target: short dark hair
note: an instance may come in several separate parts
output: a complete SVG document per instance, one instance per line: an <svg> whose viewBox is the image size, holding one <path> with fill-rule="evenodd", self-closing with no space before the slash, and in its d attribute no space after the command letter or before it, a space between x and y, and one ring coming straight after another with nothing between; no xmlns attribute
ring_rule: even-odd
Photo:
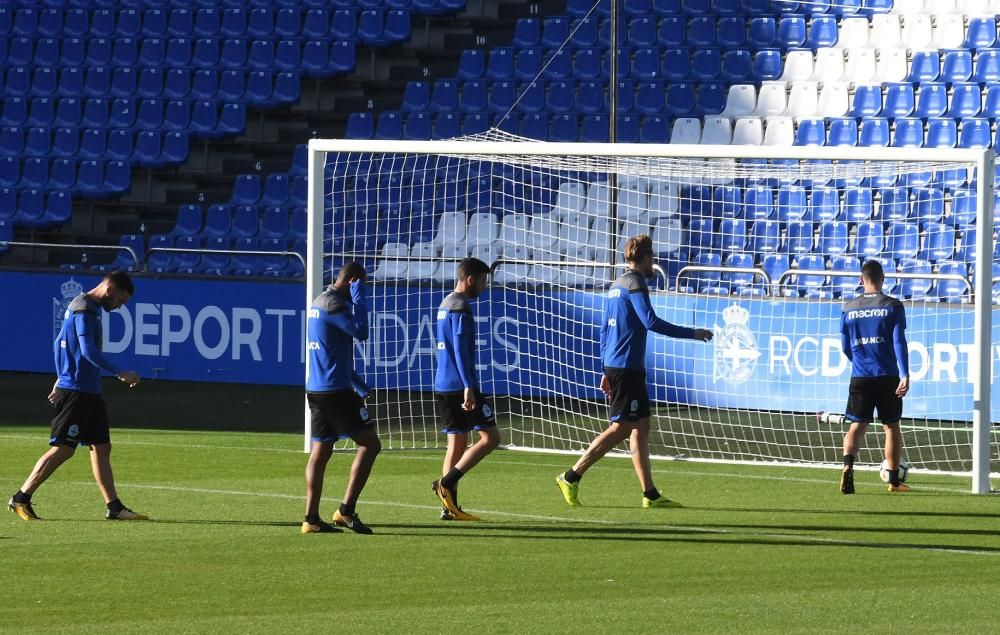
<svg viewBox="0 0 1000 635"><path fill-rule="evenodd" d="M651 238L646 234L642 234L628 239L625 246L624 255L625 260L629 262L639 262L647 255L653 255L653 248Z"/></svg>
<svg viewBox="0 0 1000 635"><path fill-rule="evenodd" d="M337 276L337 280L343 283L345 283L352 278L367 279L367 272L361 264L355 261L350 261L343 264Z"/></svg>
<svg viewBox="0 0 1000 635"><path fill-rule="evenodd" d="M862 277L866 280L874 283L883 282L885 277L883 267L878 261L872 260L868 260L863 265L861 271Z"/></svg>
<svg viewBox="0 0 1000 635"><path fill-rule="evenodd" d="M134 284L130 277L126 272L120 270L116 270L107 273L104 277L102 281L106 282L116 290L123 291L132 296L134 295Z"/></svg>
<svg viewBox="0 0 1000 635"><path fill-rule="evenodd" d="M456 270L456 279L460 281L465 279L470 276L474 277L483 274L489 274L491 268L484 262L476 258L469 257L462 260L458 263Z"/></svg>

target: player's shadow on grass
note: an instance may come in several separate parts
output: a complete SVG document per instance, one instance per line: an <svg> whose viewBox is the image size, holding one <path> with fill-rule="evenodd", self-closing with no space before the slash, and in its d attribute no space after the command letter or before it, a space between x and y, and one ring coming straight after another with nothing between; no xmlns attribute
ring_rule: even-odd
<svg viewBox="0 0 1000 635"><path fill-rule="evenodd" d="M699 522L698 525L708 528L788 531L832 532L885 533L919 534L924 535L947 534L959 536L985 536L1000 537L1000 532L995 529L962 529L940 528L904 527L863 527L853 526L774 524L746 523L709 523Z"/></svg>
<svg viewBox="0 0 1000 635"><path fill-rule="evenodd" d="M643 543L685 543L698 544L749 545L767 547L856 548L877 549L907 549L1000 554L1000 547L969 545L931 544L880 541L868 542L848 539L822 538L805 535L800 538L794 536L747 532L745 538L733 534L737 532L722 529L712 530L687 527L644 527L624 526L618 527L522 525L515 526L499 523L478 522L474 523L389 523L372 526L377 535L403 535L412 537L414 533L406 531L384 531L388 529L433 530L432 534L421 534L429 537L440 536L482 537L485 532L503 533L505 538L529 540L588 541L627 541Z"/></svg>
<svg viewBox="0 0 1000 635"><path fill-rule="evenodd" d="M826 509L794 509L772 508L742 508L699 506L685 506L681 509L697 511L720 512L753 513L811 514L853 515L868 516L888 516L897 517L904 513L907 517L946 518L967 518L1000 519L1000 513L976 512L931 511L891 510L859 510L830 508Z"/></svg>
<svg viewBox="0 0 1000 635"><path fill-rule="evenodd" d="M165 524L194 525L250 526L263 527L301 527L301 522L279 521L224 520L202 519L163 519L154 518L144 521L114 521L118 524L160 525ZM43 522L88 522L108 524L108 520L100 519L46 518Z"/></svg>

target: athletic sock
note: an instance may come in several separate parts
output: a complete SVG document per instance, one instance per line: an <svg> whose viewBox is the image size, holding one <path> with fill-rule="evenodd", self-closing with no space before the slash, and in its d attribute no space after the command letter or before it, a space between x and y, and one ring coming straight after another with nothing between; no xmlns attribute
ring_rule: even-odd
<svg viewBox="0 0 1000 635"><path fill-rule="evenodd" d="M889 483L894 486L898 486L900 484L899 475L899 469L894 469L888 470L889 479Z"/></svg>
<svg viewBox="0 0 1000 635"><path fill-rule="evenodd" d="M305 522L316 525L321 522L320 516L317 514L309 514L305 516Z"/></svg>
<svg viewBox="0 0 1000 635"><path fill-rule="evenodd" d="M457 468L453 468L440 480L440 484L450 490L454 490L457 486L458 482L463 476L463 472Z"/></svg>
<svg viewBox="0 0 1000 635"><path fill-rule="evenodd" d="M653 487L648 490L644 491L643 493L646 498L650 500L655 500L660 498L660 494L657 489L658 488Z"/></svg>
<svg viewBox="0 0 1000 635"><path fill-rule="evenodd" d="M853 469L854 465L855 459L854 455L844 455L843 459L843 463L846 468Z"/></svg>
<svg viewBox="0 0 1000 635"><path fill-rule="evenodd" d="M117 513L125 509L124 504L117 498L110 502L106 504L109 511L113 513Z"/></svg>
<svg viewBox="0 0 1000 635"><path fill-rule="evenodd" d="M579 474L572 469L568 469L564 474L564 478L566 482L571 483L577 483L582 479L582 475Z"/></svg>
<svg viewBox="0 0 1000 635"><path fill-rule="evenodd" d="M25 504L29 504L31 501L31 494L25 494L23 491L19 490L13 495L13 501L16 503Z"/></svg>
<svg viewBox="0 0 1000 635"><path fill-rule="evenodd" d="M342 502L339 507L339 511L342 516L353 517L355 513L354 505L349 505Z"/></svg>

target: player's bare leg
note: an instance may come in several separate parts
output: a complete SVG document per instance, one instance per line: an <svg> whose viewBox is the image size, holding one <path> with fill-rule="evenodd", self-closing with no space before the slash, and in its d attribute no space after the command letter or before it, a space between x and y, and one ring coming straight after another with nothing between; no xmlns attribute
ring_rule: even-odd
<svg viewBox="0 0 1000 635"><path fill-rule="evenodd" d="M306 468L306 517L318 517L326 467L332 454L332 442L313 441L309 458Z"/></svg>
<svg viewBox="0 0 1000 635"><path fill-rule="evenodd" d="M853 422L845 435L843 443L844 466L840 481L840 491L844 494L854 494L855 490L853 465L860 444L867 430L868 423L864 422Z"/></svg>
<svg viewBox="0 0 1000 635"><path fill-rule="evenodd" d="M442 475L446 475L462 458L467 448L468 435L465 433L458 433L454 434L447 434L447 447L442 466Z"/></svg>
<svg viewBox="0 0 1000 635"><path fill-rule="evenodd" d="M643 418L637 422L630 435L630 452L633 465L643 491L654 488L651 468L649 448L649 418Z"/></svg>
<svg viewBox="0 0 1000 635"><path fill-rule="evenodd" d="M615 447L629 437L632 431L632 425L623 425L618 422L614 422L593 440L588 448L573 466L572 470L581 476L594 464Z"/></svg>
<svg viewBox="0 0 1000 635"><path fill-rule="evenodd" d="M120 500L117 493L110 461L110 456L112 447L110 443L90 445L90 455L92 471L98 486L106 503L108 510L106 518L110 520L148 520L147 516L135 513L124 505Z"/></svg>
<svg viewBox="0 0 1000 635"><path fill-rule="evenodd" d="M36 463L33 469L21 487L21 491L29 495L33 494L41 484L47 480L63 463L73 456L75 452L75 448L62 445L52 447L41 456Z"/></svg>
<svg viewBox="0 0 1000 635"><path fill-rule="evenodd" d="M910 489L899 481L898 472L902 455L903 441L899 423L894 424L889 424L882 426L885 433L884 455L889 472L890 483L888 488L890 492L904 492Z"/></svg>
<svg viewBox="0 0 1000 635"><path fill-rule="evenodd" d="M90 446L90 455L92 471L96 482L106 503L110 503L118 498L110 461L111 443Z"/></svg>
<svg viewBox="0 0 1000 635"><path fill-rule="evenodd" d="M347 486L342 503L333 516L333 523L338 526L347 528L356 533L369 535L374 532L363 523L356 512L356 505L362 491L370 475L375 461L381 449L381 443L373 430L367 430L359 434L352 436L352 440L357 444L358 448L353 461Z"/></svg>
<svg viewBox="0 0 1000 635"><path fill-rule="evenodd" d="M467 439L467 434L449 435L449 450L443 466L447 468L449 462L454 461L442 479L434 482L433 487L441 502L444 510L441 517L446 520L479 520L476 516L464 512L458 504L457 495L457 486L459 479L475 466L484 458L500 445L500 434L495 426L479 431L479 439L470 447L466 447ZM462 448L461 456L457 458L459 448ZM450 437L463 437L460 439L454 439Z"/></svg>

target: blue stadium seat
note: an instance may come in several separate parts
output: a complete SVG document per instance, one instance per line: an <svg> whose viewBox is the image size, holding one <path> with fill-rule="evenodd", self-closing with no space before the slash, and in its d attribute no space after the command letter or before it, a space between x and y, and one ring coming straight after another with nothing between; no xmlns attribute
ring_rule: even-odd
<svg viewBox="0 0 1000 635"><path fill-rule="evenodd" d="M830 257L830 270L834 272L844 272L851 275L830 275L831 286L835 296L847 299L854 297L859 293L860 288L859 281L861 269L861 265L857 258L850 256L839 255Z"/></svg>
<svg viewBox="0 0 1000 635"><path fill-rule="evenodd" d="M801 47L805 44L807 36L807 28L805 18L800 15L786 15L781 17L777 25L776 41L779 46L785 49L797 48Z"/></svg>
<svg viewBox="0 0 1000 635"><path fill-rule="evenodd" d="M806 47L813 49L826 48L834 46L837 42L838 38L838 26L837 19L833 16L815 16L810 19Z"/></svg>
<svg viewBox="0 0 1000 635"><path fill-rule="evenodd" d="M118 245L130 248L139 262L136 262L128 251L122 250L115 252L115 257L110 263L92 266L91 270L104 272L117 270L134 271L141 267L144 257L144 240L142 235L134 234L121 235Z"/></svg>
<svg viewBox="0 0 1000 635"><path fill-rule="evenodd" d="M225 236L230 235L233 227L233 217L231 208L227 205L211 205L206 209L204 223L201 231L196 233L186 232L184 234L176 233L174 235L178 236L187 235L185 236L197 235L206 238ZM180 217L178 217L178 226L180 226ZM198 217L199 225L200 226L200 217ZM182 205L182 212L185 210Z"/></svg>
<svg viewBox="0 0 1000 635"><path fill-rule="evenodd" d="M62 158L68 158L75 157L79 151L80 143L80 135L77 129L73 128L56 128L54 134L52 148L52 156ZM2 145L2 140L0 140L0 145Z"/></svg>
<svg viewBox="0 0 1000 635"><path fill-rule="evenodd" d="M750 19L746 39L747 45L754 49L767 48L774 46L777 38L777 24L774 16L765 16L750 14Z"/></svg>
<svg viewBox="0 0 1000 635"><path fill-rule="evenodd" d="M27 226L36 226L44 212L44 191L41 189L20 189L17 198L17 208L14 217L15 224Z"/></svg>
<svg viewBox="0 0 1000 635"><path fill-rule="evenodd" d="M370 139L374 136L375 122L374 116L369 112L351 113L348 117L345 133L345 137L351 139Z"/></svg>
<svg viewBox="0 0 1000 635"><path fill-rule="evenodd" d="M956 228L966 226L975 223L977 206L976 201L976 190L969 188L959 188L952 194L951 214L945 217L945 221L950 223Z"/></svg>
<svg viewBox="0 0 1000 635"><path fill-rule="evenodd" d="M963 281L946 279L936 281L934 288L934 295L942 301L951 303L968 302L970 298L970 286ZM937 273L942 274L958 275L969 281L968 267L965 262L944 260L937 263Z"/></svg>
<svg viewBox="0 0 1000 635"><path fill-rule="evenodd" d="M225 37L243 37L247 32L250 10L240 7L230 7L222 10L219 34Z"/></svg>
<svg viewBox="0 0 1000 635"><path fill-rule="evenodd" d="M552 116L548 135L548 140L556 142L575 142L578 140L579 128L579 123L576 114L557 114Z"/></svg>
<svg viewBox="0 0 1000 635"><path fill-rule="evenodd" d="M830 292L827 275L807 274L799 274L794 277L794 291L807 297L827 297ZM826 270L825 257L814 253L799 257L797 269L815 271Z"/></svg>
<svg viewBox="0 0 1000 635"><path fill-rule="evenodd" d="M862 120L859 129L859 145L867 147L888 147L890 138L889 125L888 120L883 118L871 118Z"/></svg>
<svg viewBox="0 0 1000 635"><path fill-rule="evenodd" d="M691 84L671 84L669 88L665 88L663 82L638 82L636 91L634 108L637 113L644 114L657 114L664 111L666 104L666 90L671 90L675 86L684 86L687 90L691 90ZM693 108L693 94L690 107Z"/></svg>
<svg viewBox="0 0 1000 635"><path fill-rule="evenodd" d="M107 138L107 145L103 158L125 161L131 161L133 157L135 137L132 130L120 129L108 131Z"/></svg>
<svg viewBox="0 0 1000 635"><path fill-rule="evenodd" d="M644 78L656 78L662 72L663 78L669 81L680 81L688 78L692 71L691 64L691 53L688 48L674 48L662 50L662 67L661 69L660 55L661 49L641 49L635 52L637 57L642 56L649 59L638 60L632 69L632 76ZM718 63L721 64L721 56Z"/></svg>
<svg viewBox="0 0 1000 635"><path fill-rule="evenodd" d="M192 269L192 273L198 273L206 275L226 275L228 269L232 258L228 254L208 253L202 253L198 266ZM215 250L222 251L232 249L232 240L227 237L212 237L207 239L203 243L203 248L209 250Z"/></svg>
<svg viewBox="0 0 1000 635"><path fill-rule="evenodd" d="M186 162L189 157L189 138L187 132L178 132L168 132L163 135L163 140L161 153L159 158L163 165L179 165Z"/></svg>
<svg viewBox="0 0 1000 635"><path fill-rule="evenodd" d="M403 132L402 128L403 120L399 112L392 111L380 113L377 118L374 137L376 139L401 139Z"/></svg>
<svg viewBox="0 0 1000 635"><path fill-rule="evenodd" d="M602 54L600 49L592 48L584 48L576 51L573 60L573 77L580 80L593 80L602 77ZM492 67L493 53L491 52L490 60ZM487 77L491 76L488 68Z"/></svg>
<svg viewBox="0 0 1000 635"><path fill-rule="evenodd" d="M716 237L716 248L724 252L741 252L747 247L747 223L744 219L734 218L725 218L720 221L719 231Z"/></svg>
<svg viewBox="0 0 1000 635"><path fill-rule="evenodd" d="M966 37L962 48L967 49L988 49L993 47L997 41L997 31L996 16L987 17L983 16L969 16L966 28Z"/></svg>
<svg viewBox="0 0 1000 635"><path fill-rule="evenodd" d="M139 36L141 32L141 16L140 12L134 9L122 9L118 12L115 30L115 35L119 38L133 38Z"/></svg>
<svg viewBox="0 0 1000 635"><path fill-rule="evenodd" d="M229 11L233 9L222 10L214 8L203 8L197 10L195 14L192 30L193 37L214 37L218 35L237 35L235 34L222 34L222 18L225 11ZM245 24L244 29L238 34L242 34L245 30Z"/></svg>
<svg viewBox="0 0 1000 635"><path fill-rule="evenodd" d="M63 68L59 74L59 82L56 91L56 95L60 97L77 97L83 94L84 88L85 71L81 68Z"/></svg>
<svg viewBox="0 0 1000 635"><path fill-rule="evenodd" d="M928 82L921 85L920 89L916 97L916 102L914 108L914 114L919 117L938 117L943 115L947 111L948 105L948 90L945 84L936 82L932 83ZM897 115L886 113L886 116L897 116Z"/></svg>
<svg viewBox="0 0 1000 635"><path fill-rule="evenodd" d="M754 220L751 230L751 239L750 243L752 252L759 254L773 253L779 251L782 245L780 235L781 225L778 221L770 220Z"/></svg>
<svg viewBox="0 0 1000 635"><path fill-rule="evenodd" d="M917 256L919 249L919 236L917 224L908 223L899 221L896 221L889 224L889 231L887 237L887 254L892 257L898 260L904 258L913 258Z"/></svg>
<svg viewBox="0 0 1000 635"><path fill-rule="evenodd" d="M259 219L257 208L252 205L242 205L232 208L232 225L228 234L231 238L243 238L257 236L259 229Z"/></svg>
<svg viewBox="0 0 1000 635"><path fill-rule="evenodd" d="M978 231L975 225L965 225L960 228L961 235L960 244L956 250L955 259L961 261L968 263L971 265L975 263L977 250L976 245L977 241Z"/></svg>
<svg viewBox="0 0 1000 635"><path fill-rule="evenodd" d="M938 51L934 50L919 50L913 52L910 64L910 70L906 81L918 84L937 81L940 75L941 68L941 64Z"/></svg>
<svg viewBox="0 0 1000 635"><path fill-rule="evenodd" d="M458 108L458 84L455 80L449 79L444 80L438 80L434 82L433 88L430 99L430 109L435 112L455 112Z"/></svg>
<svg viewBox="0 0 1000 635"><path fill-rule="evenodd" d="M972 74L973 67L972 60L972 52L968 50L963 50L947 50L942 52L940 80L947 83L964 82L969 80Z"/></svg>
<svg viewBox="0 0 1000 635"><path fill-rule="evenodd" d="M234 184L232 196L228 204L236 206L256 205L262 196L260 175L243 174L236 177Z"/></svg>
<svg viewBox="0 0 1000 635"><path fill-rule="evenodd" d="M954 119L948 118L930 118L927 122L927 131L925 143L926 147L948 148L957 146L957 125Z"/></svg>
<svg viewBox="0 0 1000 635"><path fill-rule="evenodd" d="M9 233L12 232L14 215L16 214L17 206L17 191L12 187L0 187L0 223L5 223L7 226L5 230Z"/></svg>
<svg viewBox="0 0 1000 635"><path fill-rule="evenodd" d="M919 257L930 262L951 259L955 252L955 243L956 235L954 226L935 222L928 222L924 227L924 245Z"/></svg>
<svg viewBox="0 0 1000 635"><path fill-rule="evenodd" d="M743 49L734 49L725 51L722 60L721 74L720 76L722 80L732 83L743 83L752 77L752 58L749 50Z"/></svg>
<svg viewBox="0 0 1000 635"><path fill-rule="evenodd" d="M246 35L255 38L266 38L273 35L275 24L275 16L273 10L269 8L262 7L251 9L246 16L246 26L245 31ZM302 16L297 16L300 20Z"/></svg>
<svg viewBox="0 0 1000 635"><path fill-rule="evenodd" d="M924 143L924 131L923 122L920 118L912 117L896 117L895 124L892 135L891 147L923 147Z"/></svg>
<svg viewBox="0 0 1000 635"><path fill-rule="evenodd" d="M961 121L961 125L959 136L958 146L962 148L984 148L992 146L992 135L989 121L981 118L969 118Z"/></svg>
<svg viewBox="0 0 1000 635"><path fill-rule="evenodd" d="M214 100L218 94L219 88L219 76L217 72L212 70L198 70L193 73L190 94L191 97L197 100Z"/></svg>
<svg viewBox="0 0 1000 635"><path fill-rule="evenodd" d="M506 80L512 78L514 71L514 64L515 56L514 49L510 47L497 47L490 50L488 61L485 72L486 78L494 80Z"/></svg>
<svg viewBox="0 0 1000 635"><path fill-rule="evenodd" d="M308 38L326 38L330 32L331 14L328 9L310 9L306 11L304 20L299 30L299 15L297 11L285 9L285 16L281 29L286 37L302 35ZM295 29L295 33L287 33L293 28Z"/></svg>
<svg viewBox="0 0 1000 635"><path fill-rule="evenodd" d="M753 273L734 272L724 271L722 275L722 283L735 294L747 296L759 296L764 295L766 290L761 279ZM754 257L747 253L733 253L726 256L724 266L731 269L744 268L754 268Z"/></svg>
<svg viewBox="0 0 1000 635"><path fill-rule="evenodd" d="M930 290L932 283L929 278L918 278L914 279L904 278L899 281L898 286L899 289L898 294L905 299L918 299L926 297ZM898 271L901 273L931 275L931 265L926 261L917 259L910 257L899 259Z"/></svg>
<svg viewBox="0 0 1000 635"><path fill-rule="evenodd" d="M911 189L912 202L909 220L916 221L922 228L926 223L937 222L943 217L945 204L943 191L937 188L921 187L915 187Z"/></svg>
<svg viewBox="0 0 1000 635"><path fill-rule="evenodd" d="M775 200L775 195L772 189L766 185L759 184L747 187L744 197L744 217L752 221L772 218L774 214Z"/></svg>
<svg viewBox="0 0 1000 635"><path fill-rule="evenodd" d="M765 253L761 259L761 267L767 274L773 286L777 285L783 274L790 270L789 255L782 253Z"/></svg>
<svg viewBox="0 0 1000 635"><path fill-rule="evenodd" d="M882 222L870 221L864 221L857 224L855 246L854 253L860 257L874 257L879 256L883 253L885 245L885 230Z"/></svg>
<svg viewBox="0 0 1000 635"><path fill-rule="evenodd" d="M218 91L216 97L224 101L239 102L243 101L246 93L246 82L247 76L244 70L224 70L219 76L219 80Z"/></svg>
<svg viewBox="0 0 1000 635"><path fill-rule="evenodd" d="M519 112L528 113L536 113L544 110L545 104L545 88L543 82L538 81L531 83L523 83L518 87L519 99L516 106Z"/></svg>
<svg viewBox="0 0 1000 635"><path fill-rule="evenodd" d="M582 117L579 133L579 141L584 142L604 143L608 142L610 132L608 117L605 115L599 115L589 114ZM625 142L621 134L619 134L619 139Z"/></svg>
<svg viewBox="0 0 1000 635"><path fill-rule="evenodd" d="M873 217L874 206L872 190L868 188L858 187L849 187L843 190L843 200L840 218L849 222L860 222L867 221Z"/></svg>
<svg viewBox="0 0 1000 635"><path fill-rule="evenodd" d="M430 101L430 83L421 81L410 81L405 85L401 107L403 111L412 112L422 112L428 108Z"/></svg>
<svg viewBox="0 0 1000 635"><path fill-rule="evenodd" d="M1000 82L1000 50L996 49L985 49L977 52L975 70L972 80L977 83L986 84Z"/></svg>
<svg viewBox="0 0 1000 635"><path fill-rule="evenodd" d="M427 140L431 138L431 133L433 118L433 114L420 112L421 113L407 113L405 116L403 132L403 138L411 140Z"/></svg>
<svg viewBox="0 0 1000 635"><path fill-rule="evenodd" d="M681 280L687 279L686 284L682 283L677 290L687 292L728 293L728 289L721 286L721 270L702 270L691 272ZM721 254L709 251L703 251L695 255L691 260L691 266L721 268Z"/></svg>
<svg viewBox="0 0 1000 635"><path fill-rule="evenodd" d="M712 205L711 213L715 218L730 219L740 219L745 218L743 207L743 198L739 187L731 185L722 185L715 187L711 195ZM746 234L746 226L744 225L744 234Z"/></svg>
<svg viewBox="0 0 1000 635"><path fill-rule="evenodd" d="M687 36L687 20L682 16L672 15L663 17L659 21L658 41L661 46L667 48L674 47L678 47L686 44Z"/></svg>
<svg viewBox="0 0 1000 635"><path fill-rule="evenodd" d="M639 79L649 80L658 78L662 74L660 63L660 49L642 48L636 50L633 55L630 76ZM677 66L674 73L667 75L667 79L675 80L682 79L687 76L688 70L682 66ZM678 76L677 71L684 69L684 76ZM684 51L686 60L686 51Z"/></svg>
<svg viewBox="0 0 1000 635"><path fill-rule="evenodd" d="M23 161L21 169L21 177L17 185L19 189L30 188L44 189L49 179L49 167L48 160L43 158L28 158Z"/></svg>
<svg viewBox="0 0 1000 635"><path fill-rule="evenodd" d="M719 45L724 48L737 48L743 46L746 41L746 21L744 16L737 17L722 17L719 21L716 36L716 40Z"/></svg>
<svg viewBox="0 0 1000 635"><path fill-rule="evenodd" d="M826 127L823 119L803 119L799 121L796 132L795 145L800 146L823 146L826 142Z"/></svg>
<svg viewBox="0 0 1000 635"><path fill-rule="evenodd" d="M484 51L476 49L467 49L462 52L459 63L459 67L456 75L457 79L470 80L480 79L486 73L486 56Z"/></svg>
<svg viewBox="0 0 1000 635"><path fill-rule="evenodd" d="M843 220L840 214L839 193L837 187L827 186L813 186L810 196L807 215L807 219L816 222L832 220Z"/></svg>
<svg viewBox="0 0 1000 635"><path fill-rule="evenodd" d="M858 142L858 138L859 134L857 120L853 118L831 118L830 120L827 141L827 145L832 146L856 146Z"/></svg>
<svg viewBox="0 0 1000 635"><path fill-rule="evenodd" d="M811 253L814 246L813 229L813 225L810 221L796 220L792 220L787 223L787 237L784 251L794 256Z"/></svg>
<svg viewBox="0 0 1000 635"><path fill-rule="evenodd" d="M148 254L146 258L146 271L153 273L164 273L170 271L172 256L169 252L154 252ZM174 245L174 237L171 235L155 235L151 238L148 246L150 250L157 248L172 248Z"/></svg>
<svg viewBox="0 0 1000 635"><path fill-rule="evenodd" d="M879 190L879 202L878 211L874 218L882 222L897 221L906 220L909 216L909 189L905 187L899 188L883 188Z"/></svg>
<svg viewBox="0 0 1000 635"><path fill-rule="evenodd" d="M842 221L824 221L819 224L819 236L815 247L821 253L828 256L845 254L848 250L849 242L849 228L847 223Z"/></svg>
<svg viewBox="0 0 1000 635"><path fill-rule="evenodd" d="M690 17L687 26L687 30L686 43L693 47L707 47L715 45L717 37L716 22L718 18L714 16Z"/></svg>
<svg viewBox="0 0 1000 635"><path fill-rule="evenodd" d="M512 43L515 47L522 48L530 48L538 46L541 38L542 28L540 20L536 18L518 18L515 23Z"/></svg>
<svg viewBox="0 0 1000 635"><path fill-rule="evenodd" d="M526 115L520 120L519 127L519 135L541 140L547 140L548 132L548 119L546 115L538 113Z"/></svg>
<svg viewBox="0 0 1000 635"><path fill-rule="evenodd" d="M556 49L560 47L569 40L570 34L570 25L569 18L564 16L544 17L542 28L542 34L539 44L544 48L551 50Z"/></svg>
<svg viewBox="0 0 1000 635"><path fill-rule="evenodd" d="M956 119L971 117L976 117L980 114L982 102L983 93L978 83L974 83L963 82L953 84L951 101L946 116Z"/></svg>

